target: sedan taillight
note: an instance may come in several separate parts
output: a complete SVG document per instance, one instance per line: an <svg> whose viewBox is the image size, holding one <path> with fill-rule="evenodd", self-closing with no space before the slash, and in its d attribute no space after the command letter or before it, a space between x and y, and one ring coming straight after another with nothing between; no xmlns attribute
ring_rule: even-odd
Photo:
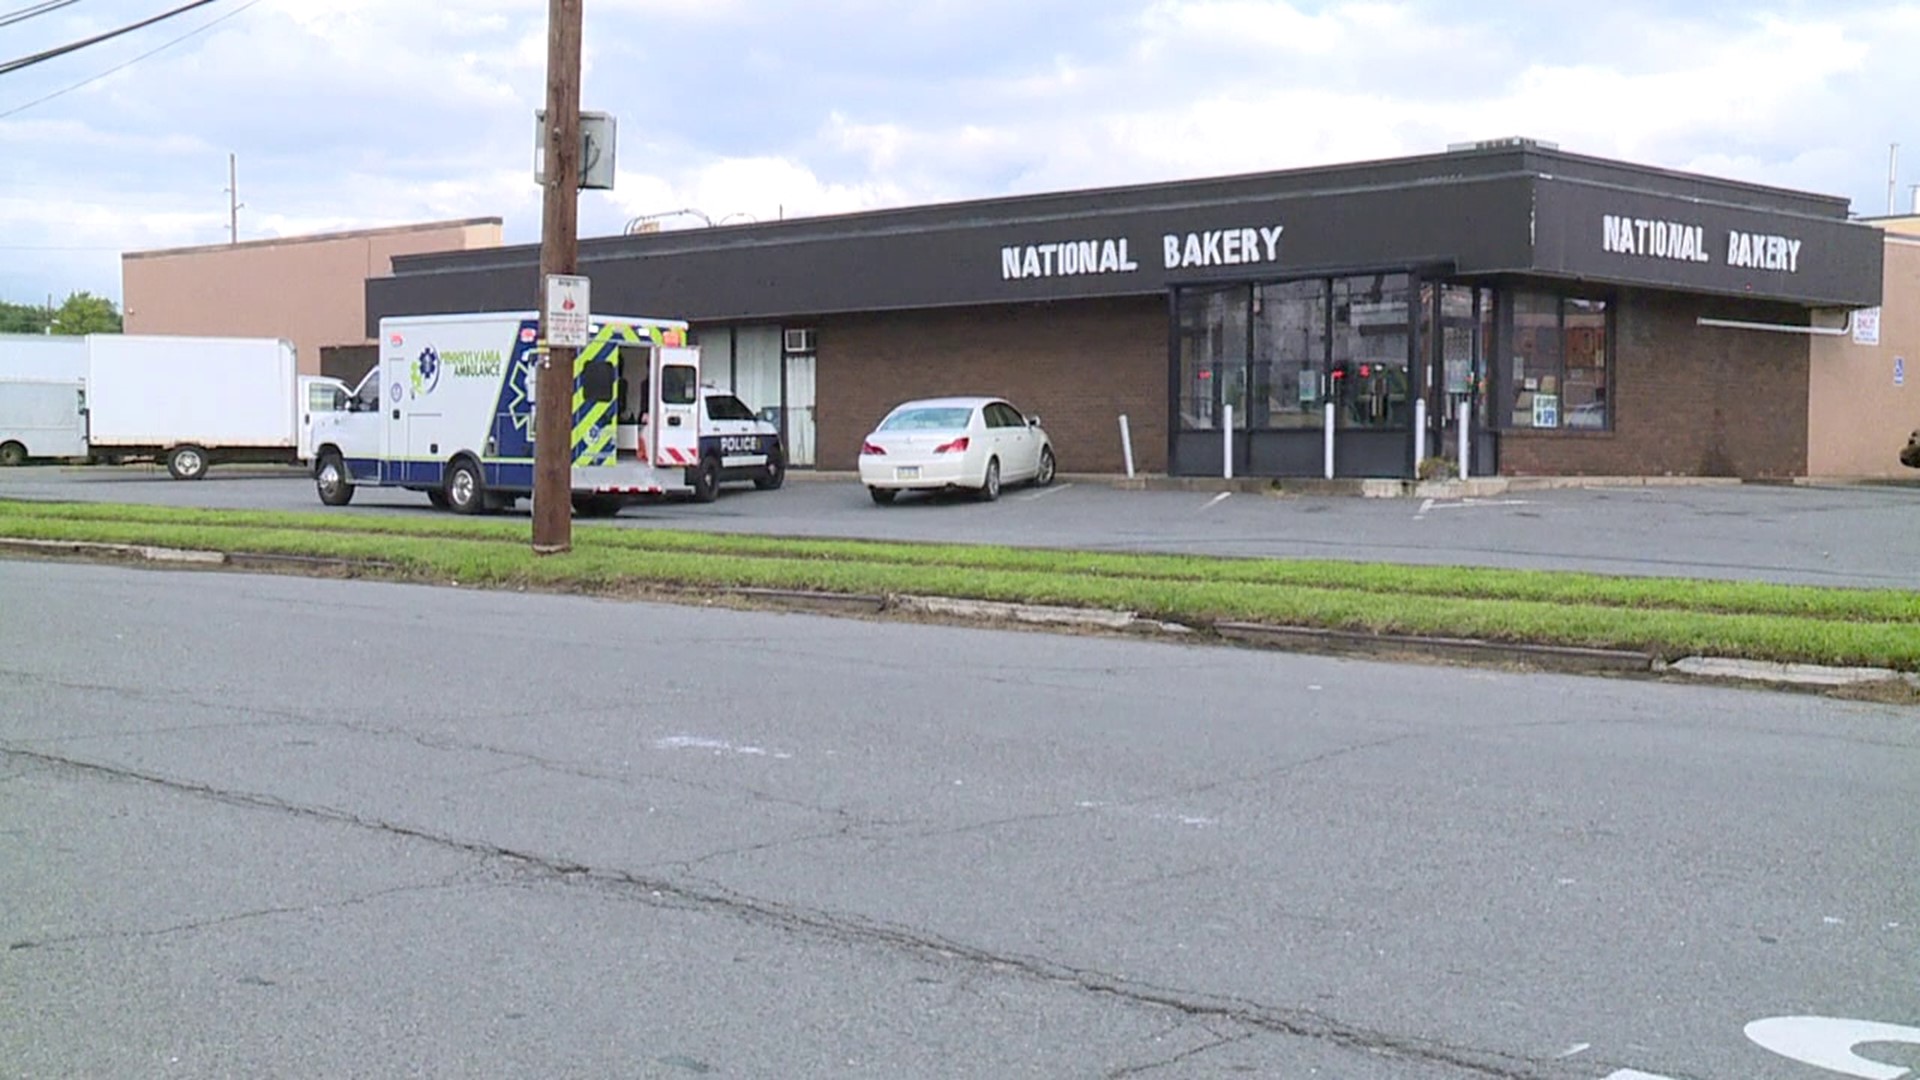
<svg viewBox="0 0 1920 1080"><path fill-rule="evenodd" d="M884 456L886 452L883 448L869 441L863 441L861 452L861 456Z"/></svg>
<svg viewBox="0 0 1920 1080"><path fill-rule="evenodd" d="M949 442L936 447L934 453L939 454L965 452L969 448L970 442L969 437L963 436Z"/></svg>

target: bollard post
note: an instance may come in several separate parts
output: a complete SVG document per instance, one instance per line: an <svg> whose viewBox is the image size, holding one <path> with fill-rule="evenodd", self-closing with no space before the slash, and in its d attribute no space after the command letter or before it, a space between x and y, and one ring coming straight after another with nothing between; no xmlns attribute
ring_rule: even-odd
<svg viewBox="0 0 1920 1080"><path fill-rule="evenodd" d="M1130 428L1127 414L1120 414L1119 423L1122 442L1126 473L1127 477L1131 479L1135 476L1135 468L1133 452L1130 435Z"/></svg>
<svg viewBox="0 0 1920 1080"><path fill-rule="evenodd" d="M1223 406L1223 478L1229 479L1233 478L1233 407L1230 403Z"/></svg>
<svg viewBox="0 0 1920 1080"><path fill-rule="evenodd" d="M1334 478L1335 472L1334 456L1335 450L1335 406L1329 401L1324 407L1324 478L1330 480Z"/></svg>

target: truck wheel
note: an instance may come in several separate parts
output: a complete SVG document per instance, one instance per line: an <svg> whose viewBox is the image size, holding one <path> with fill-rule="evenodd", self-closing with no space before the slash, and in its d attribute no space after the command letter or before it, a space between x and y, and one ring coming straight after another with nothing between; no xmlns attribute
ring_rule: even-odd
<svg viewBox="0 0 1920 1080"><path fill-rule="evenodd" d="M487 500L482 478L477 468L471 461L463 459L454 463L447 471L443 491L449 509L460 514L478 514L487 508Z"/></svg>
<svg viewBox="0 0 1920 1080"><path fill-rule="evenodd" d="M167 467L169 472L175 479L188 480L196 480L204 477L209 465L206 452L201 447L190 445L183 445L170 450L167 455Z"/></svg>
<svg viewBox="0 0 1920 1080"><path fill-rule="evenodd" d="M573 509L576 516L588 518L597 518L612 517L618 514L625 504L621 497L613 495L573 495L572 500Z"/></svg>
<svg viewBox="0 0 1920 1080"><path fill-rule="evenodd" d="M26 449L21 443L14 441L9 441L0 445L0 467L13 467L23 465L28 457Z"/></svg>
<svg viewBox="0 0 1920 1080"><path fill-rule="evenodd" d="M317 493L323 504L330 506L345 506L353 499L354 489L339 453L328 451L322 455L316 466L315 477Z"/></svg>
<svg viewBox="0 0 1920 1080"><path fill-rule="evenodd" d="M720 462L716 456L709 455L704 457L696 468L692 477L693 497L696 502L710 503L716 500L720 484Z"/></svg>
<svg viewBox="0 0 1920 1080"><path fill-rule="evenodd" d="M777 449L768 455L768 462L762 475L754 479L755 487L759 490L776 490L782 486L786 469L783 456Z"/></svg>

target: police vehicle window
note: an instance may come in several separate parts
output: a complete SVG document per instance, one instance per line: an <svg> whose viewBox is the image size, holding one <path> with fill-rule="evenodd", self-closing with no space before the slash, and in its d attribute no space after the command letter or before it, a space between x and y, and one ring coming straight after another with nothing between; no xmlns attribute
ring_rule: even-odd
<svg viewBox="0 0 1920 1080"><path fill-rule="evenodd" d="M717 421L752 421L756 419L755 414L735 396L724 394L709 395L705 400L708 418Z"/></svg>
<svg viewBox="0 0 1920 1080"><path fill-rule="evenodd" d="M682 365L669 365L662 368L661 401L667 405L690 405L696 403L698 392L696 367Z"/></svg>

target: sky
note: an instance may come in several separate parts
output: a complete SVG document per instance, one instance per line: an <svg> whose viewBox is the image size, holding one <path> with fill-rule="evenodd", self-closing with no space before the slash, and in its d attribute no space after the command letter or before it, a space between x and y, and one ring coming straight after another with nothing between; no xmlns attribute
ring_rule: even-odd
<svg viewBox="0 0 1920 1080"><path fill-rule="evenodd" d="M1913 207L1920 164L1920 4L1825 2L1333 2L1258 0L585 0L583 108L613 113L618 124L616 189L580 195L581 235L612 235L643 215L671 228L1321 165L1442 151L1451 143L1524 135L1576 152L1845 197L1862 216L1887 213L1891 145L1900 144L1895 206ZM217 0L171 21L0 77L0 300L39 304L80 289L120 299L120 252L226 242L230 237L229 153L237 157L239 240L467 217L502 217L508 243L538 240L541 194L533 179L534 111L545 104L546 4L543 0ZM0 28L0 63L159 14L182 0L80 0ZM0 22L35 1L0 0Z"/></svg>

